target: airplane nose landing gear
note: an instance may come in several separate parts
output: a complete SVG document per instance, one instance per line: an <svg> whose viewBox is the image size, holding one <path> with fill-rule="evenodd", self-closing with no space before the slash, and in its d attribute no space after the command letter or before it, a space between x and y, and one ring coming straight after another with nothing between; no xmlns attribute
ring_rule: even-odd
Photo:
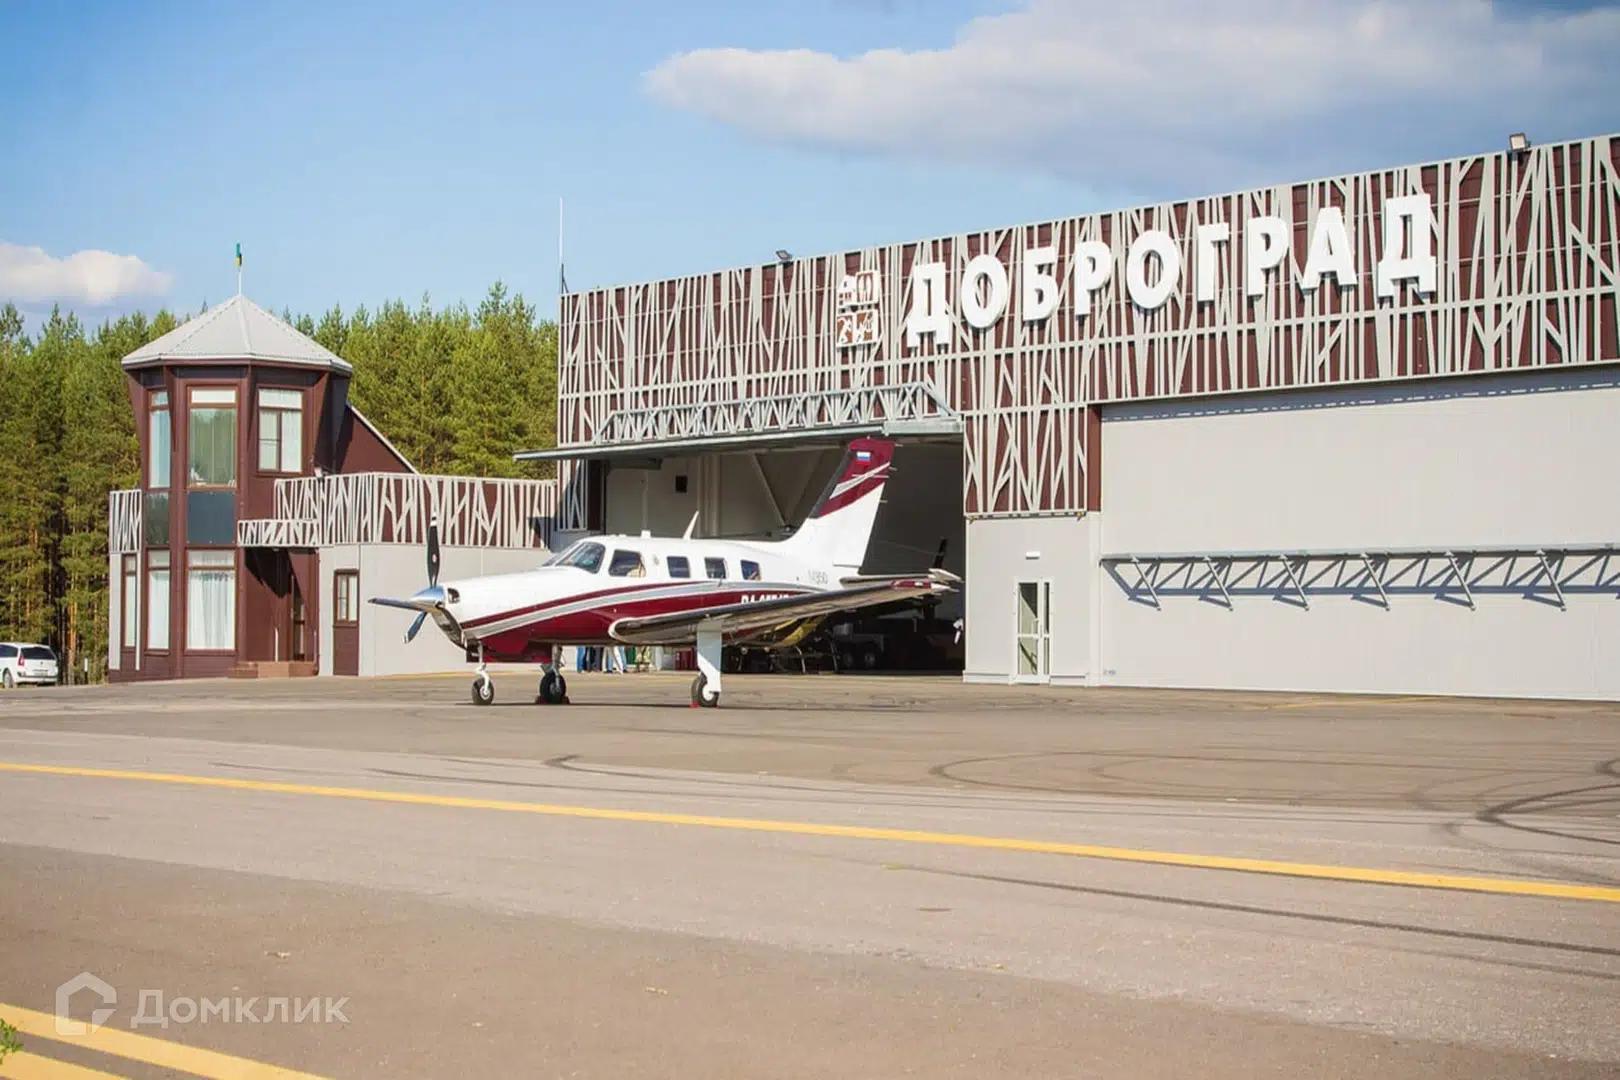
<svg viewBox="0 0 1620 1080"><path fill-rule="evenodd" d="M478 649L479 663L477 674L472 686L472 700L475 705L486 706L492 704L494 697L494 688L493 681L488 674L483 644L479 642Z"/></svg>

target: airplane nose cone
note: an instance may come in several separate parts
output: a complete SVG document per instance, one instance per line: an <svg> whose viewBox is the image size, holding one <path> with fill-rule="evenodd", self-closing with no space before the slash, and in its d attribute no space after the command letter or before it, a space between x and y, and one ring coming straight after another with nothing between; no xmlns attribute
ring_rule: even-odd
<svg viewBox="0 0 1620 1080"><path fill-rule="evenodd" d="M446 591L443 587L435 585L422 589L411 598L416 601L437 605L442 605L446 599Z"/></svg>

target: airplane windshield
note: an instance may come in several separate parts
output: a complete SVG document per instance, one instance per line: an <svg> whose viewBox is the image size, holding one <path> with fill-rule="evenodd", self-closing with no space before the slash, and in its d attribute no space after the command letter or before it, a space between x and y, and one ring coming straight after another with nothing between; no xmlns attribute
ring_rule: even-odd
<svg viewBox="0 0 1620 1080"><path fill-rule="evenodd" d="M579 541L564 551L546 560L543 565L548 566L568 566L580 568L589 573L595 573L600 569L605 553L603 545L587 541Z"/></svg>

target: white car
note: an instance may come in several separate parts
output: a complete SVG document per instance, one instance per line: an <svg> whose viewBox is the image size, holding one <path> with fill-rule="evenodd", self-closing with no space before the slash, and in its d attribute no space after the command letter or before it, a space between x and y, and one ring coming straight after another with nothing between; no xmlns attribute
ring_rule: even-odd
<svg viewBox="0 0 1620 1080"><path fill-rule="evenodd" d="M0 642L0 685L8 689L23 683L47 685L58 683L60 674L59 662L55 653L49 646L31 643Z"/></svg>

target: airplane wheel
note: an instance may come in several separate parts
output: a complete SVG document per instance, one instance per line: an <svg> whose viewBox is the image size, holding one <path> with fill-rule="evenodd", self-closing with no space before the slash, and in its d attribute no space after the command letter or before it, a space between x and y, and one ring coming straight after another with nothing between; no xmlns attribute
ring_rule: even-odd
<svg viewBox="0 0 1620 1080"><path fill-rule="evenodd" d="M478 678L472 683L472 700L475 705L484 706L490 705L494 699L494 688L493 681L485 678Z"/></svg>
<svg viewBox="0 0 1620 1080"><path fill-rule="evenodd" d="M567 700L566 681L562 676L554 672L547 672L540 681L539 688L539 697L542 702L549 705L565 704Z"/></svg>
<svg viewBox="0 0 1620 1080"><path fill-rule="evenodd" d="M705 693L707 681L701 673L694 678L691 687L691 699L695 706L710 708L716 707L719 703L719 695L715 694L711 697Z"/></svg>

